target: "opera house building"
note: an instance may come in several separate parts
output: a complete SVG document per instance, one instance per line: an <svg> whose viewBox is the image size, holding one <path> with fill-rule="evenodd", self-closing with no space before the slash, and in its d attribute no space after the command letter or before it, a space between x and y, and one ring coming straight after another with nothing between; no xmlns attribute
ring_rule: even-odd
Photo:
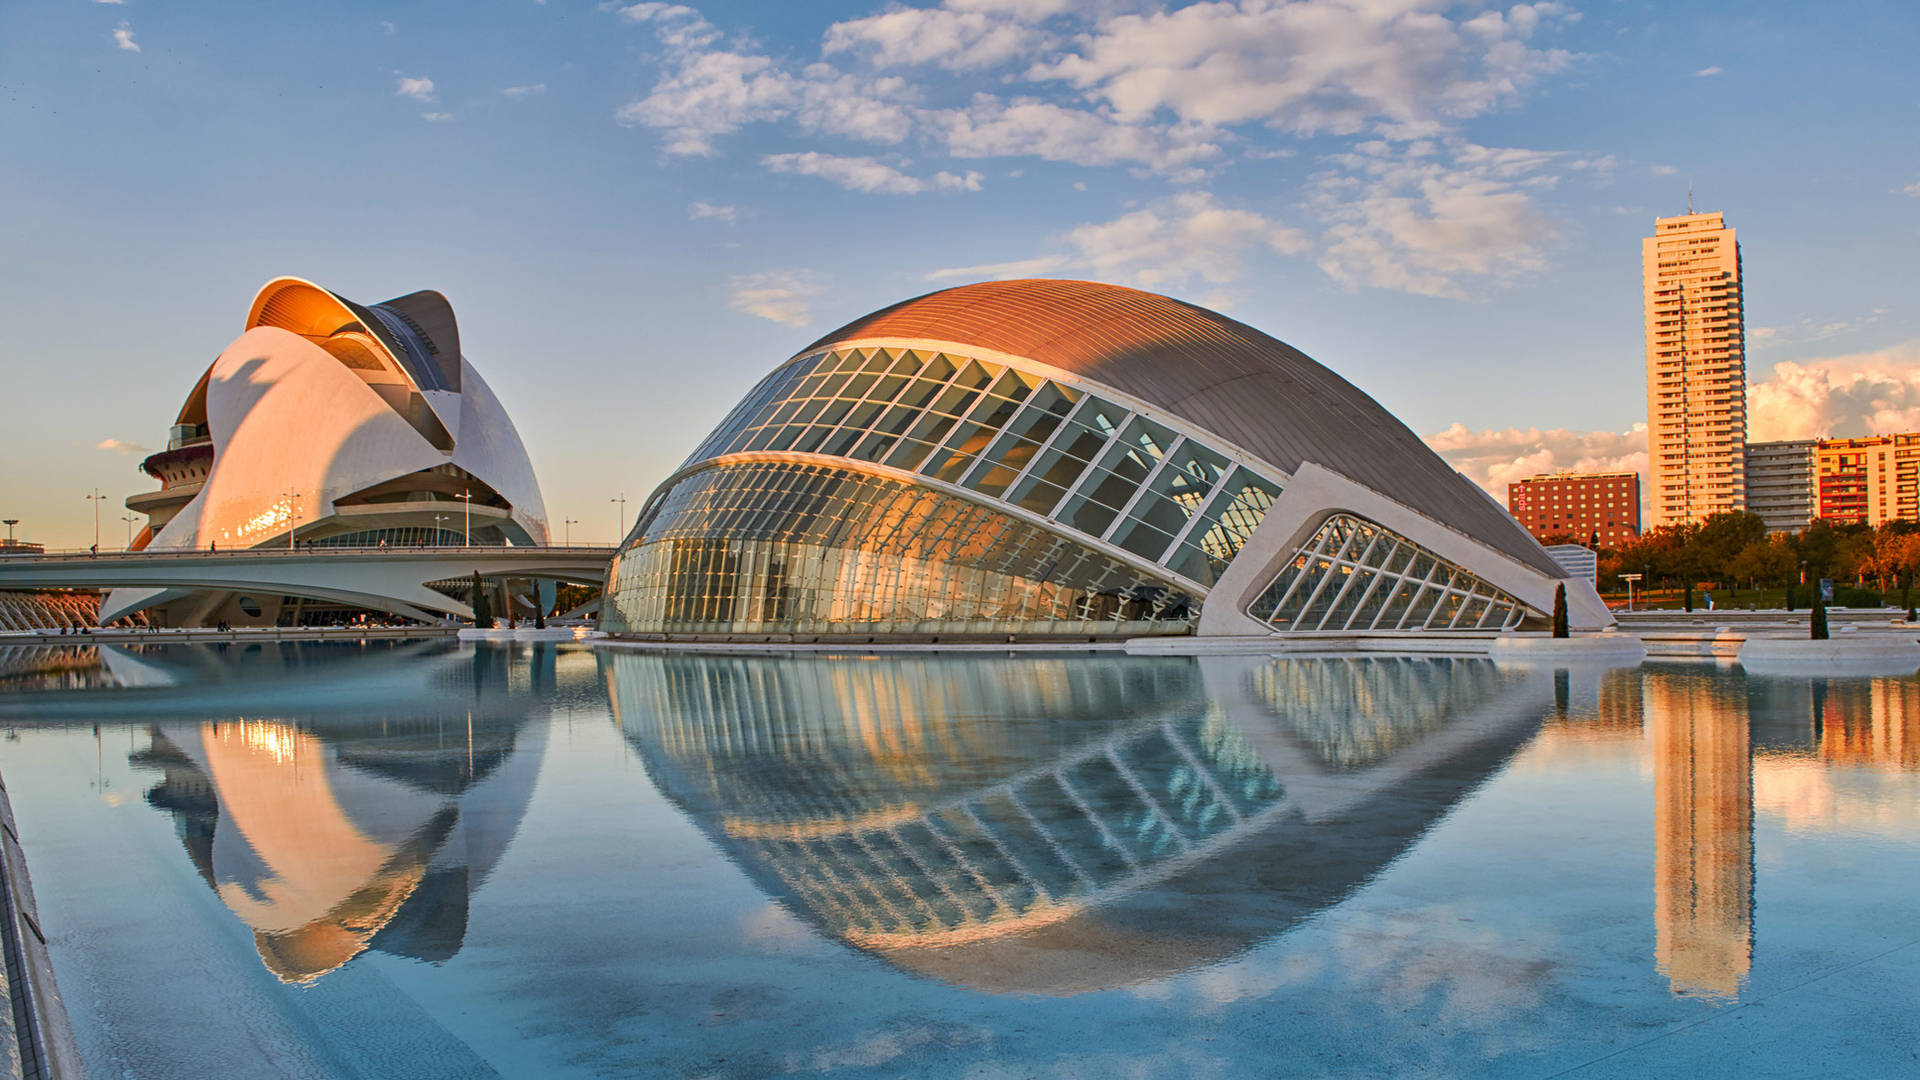
<svg viewBox="0 0 1920 1080"><path fill-rule="evenodd" d="M311 283L287 276L267 283L253 299L241 334L193 385L170 430L167 449L146 458L142 468L162 486L126 501L149 522L131 546L148 550L313 546L485 545L546 543L548 529L538 484L523 443L499 400L464 355L452 306L439 292L423 291L364 306ZM120 588L108 595L98 618L102 625L139 610L149 610L167 625L274 623L279 607L308 601L199 589Z"/></svg>
<svg viewBox="0 0 1920 1080"><path fill-rule="evenodd" d="M1154 294L1092 282L1032 280L971 284L908 300L859 319L807 346L764 378L648 500L610 568L602 627L618 636L655 639L840 640L1057 640L1145 636L1494 631L1547 625L1558 585L1566 585L1573 627L1599 630L1613 621L1588 581L1570 578L1491 497L1446 464L1382 406L1327 368L1265 333L1203 308Z"/></svg>

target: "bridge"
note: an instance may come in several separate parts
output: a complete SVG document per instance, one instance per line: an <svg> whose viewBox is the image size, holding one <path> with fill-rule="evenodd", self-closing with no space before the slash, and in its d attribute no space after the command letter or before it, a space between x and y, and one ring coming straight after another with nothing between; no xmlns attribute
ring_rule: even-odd
<svg viewBox="0 0 1920 1080"><path fill-rule="evenodd" d="M338 602L431 622L445 616L472 618L469 604L429 587L427 583L472 577L543 579L601 585L616 548L579 546L486 546L258 548L218 551L196 549L158 551L0 555L0 590L146 588L185 589L272 593Z"/></svg>

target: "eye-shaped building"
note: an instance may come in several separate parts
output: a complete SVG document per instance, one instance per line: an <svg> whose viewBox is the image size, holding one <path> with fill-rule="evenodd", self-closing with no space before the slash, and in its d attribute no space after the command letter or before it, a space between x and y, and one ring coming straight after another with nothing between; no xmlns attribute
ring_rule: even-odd
<svg viewBox="0 0 1920 1080"><path fill-rule="evenodd" d="M1109 636L1492 630L1544 624L1564 583L1574 628L1601 628L1612 621L1590 583L1569 577L1516 521L1371 398L1294 348L1217 313L1163 296L1099 283L1031 279L968 285L908 300L854 321L805 348L762 380L648 501L610 569L603 627L619 636L735 638L1079 638Z"/></svg>
<svg viewBox="0 0 1920 1080"><path fill-rule="evenodd" d="M429 289L365 306L299 278L283 277L264 284L252 302L243 331L200 376L170 429L168 448L145 459L143 467L162 487L127 499L128 508L149 517L133 548L161 550L286 546L290 540L321 546L413 546L427 544L541 544L548 540L543 502L527 452L503 405L463 354L455 314L445 296ZM240 603L233 594L209 589L122 589L110 594L99 616L103 623L140 609L159 609L170 624L273 622L278 598Z"/></svg>

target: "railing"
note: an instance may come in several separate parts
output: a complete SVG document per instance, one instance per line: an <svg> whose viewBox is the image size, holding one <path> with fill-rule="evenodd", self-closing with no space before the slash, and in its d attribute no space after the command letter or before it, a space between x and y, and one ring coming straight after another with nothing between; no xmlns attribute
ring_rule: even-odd
<svg viewBox="0 0 1920 1080"><path fill-rule="evenodd" d="M40 552L17 551L0 549L0 566L10 561L113 559L119 561L168 559L216 558L361 557L369 555L435 556L456 552L477 553L488 556L558 554L612 557L619 548L614 545L586 544L569 545L561 544L514 546L495 545L420 544L352 547L343 546L301 545L291 549L285 546L238 548L198 548L130 551L126 550L57 549Z"/></svg>

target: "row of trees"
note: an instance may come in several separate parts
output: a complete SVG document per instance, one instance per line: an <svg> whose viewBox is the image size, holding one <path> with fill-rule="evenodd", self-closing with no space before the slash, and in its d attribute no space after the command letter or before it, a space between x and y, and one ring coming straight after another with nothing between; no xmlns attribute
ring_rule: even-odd
<svg viewBox="0 0 1920 1080"><path fill-rule="evenodd" d="M1768 534L1759 515L1735 511L1711 516L1701 523L1653 528L1615 548L1597 551L1602 592L1625 591L1620 573L1645 574L1642 587L1680 589L1688 586L1734 590L1780 588L1824 579L1883 592L1907 589L1920 569L1920 524L1898 521L1875 527L1818 520L1800 534Z"/></svg>

